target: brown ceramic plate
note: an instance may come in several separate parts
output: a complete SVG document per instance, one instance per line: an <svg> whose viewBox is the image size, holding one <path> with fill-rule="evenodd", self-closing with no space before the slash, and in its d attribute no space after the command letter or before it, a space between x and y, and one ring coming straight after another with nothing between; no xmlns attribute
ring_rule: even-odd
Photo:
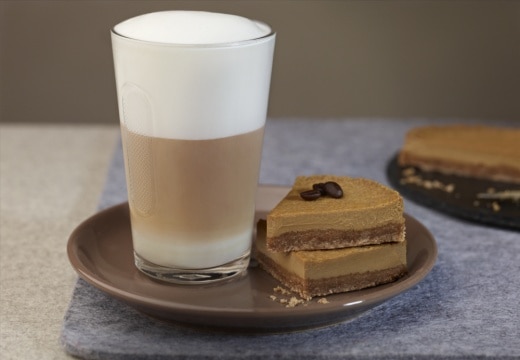
<svg viewBox="0 0 520 360"><path fill-rule="evenodd" d="M431 189L411 183L402 183L403 171L411 166L400 167L397 160L398 155L394 155L387 164L387 176L392 185L396 189L404 196L420 204L452 216L478 223L499 227L520 230L520 202L510 200L478 199L478 193L485 193L492 187L496 192L510 190L520 190L520 184L508 183L443 174L438 172L427 172L413 166L414 174L425 180L438 181L445 185L454 184L454 192L448 192L437 189ZM493 208L493 203L498 204L499 208Z"/></svg>
<svg viewBox="0 0 520 360"><path fill-rule="evenodd" d="M127 202L100 212L80 224L70 236L67 249L70 262L81 277L97 288L141 311L155 318L200 327L242 331L275 332L298 330L328 325L349 320L414 286L430 272L436 260L437 250L434 238L422 224L406 214L408 249L408 274L395 282L363 290L327 296L328 303L323 304L314 299L305 305L288 308L270 298L279 283L261 269L252 265L243 277L226 283L203 286L192 286L168 284L153 280L140 272L134 266L128 207ZM289 190L285 187L269 186L260 186L257 197L257 218L263 218Z"/></svg>

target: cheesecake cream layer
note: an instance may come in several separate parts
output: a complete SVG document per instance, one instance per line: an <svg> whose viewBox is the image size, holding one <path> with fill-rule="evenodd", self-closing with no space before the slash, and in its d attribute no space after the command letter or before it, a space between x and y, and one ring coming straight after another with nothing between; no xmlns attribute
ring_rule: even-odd
<svg viewBox="0 0 520 360"><path fill-rule="evenodd" d="M448 174L511 182L520 183L520 129L510 128L499 128L480 126L453 125L451 126L428 126L416 128L409 131L405 138L404 144L399 154L398 161L401 166L416 166L425 171L436 171Z"/></svg>
<svg viewBox="0 0 520 360"><path fill-rule="evenodd" d="M261 221L258 226L254 250L254 255L259 264L274 277L292 290L297 292L303 297L308 298L314 296L361 289L393 281L406 273L406 241L401 242L331 250L299 251L284 253L271 251L267 249L265 233L265 222Z"/></svg>
<svg viewBox="0 0 520 360"><path fill-rule="evenodd" d="M268 215L267 242L269 249L276 251L281 251L325 249L403 241L404 237L404 227L403 204L401 196L395 191L383 185L368 179L321 175L307 177L303 176L297 177L291 190L287 195ZM339 199L327 197L322 197L314 201L305 201L300 196L301 192L311 189L313 184L328 181L335 181L342 187L344 195Z"/></svg>

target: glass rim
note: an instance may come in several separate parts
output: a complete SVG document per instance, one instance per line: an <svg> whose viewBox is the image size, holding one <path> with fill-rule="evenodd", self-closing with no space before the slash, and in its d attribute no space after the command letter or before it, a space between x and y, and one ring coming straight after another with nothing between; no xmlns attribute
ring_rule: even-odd
<svg viewBox="0 0 520 360"><path fill-rule="evenodd" d="M191 43L181 43L169 42L146 40L136 38L121 34L114 29L118 26L117 25L113 26L110 33L122 39L125 39L133 42L142 43L150 45L169 47L188 48L218 48L237 47L259 42L266 40L276 35L271 26L264 22L256 20L251 20L257 23L261 24L269 28L270 31L266 34L256 38L247 39L236 41L227 42L211 43L201 43L197 44Z"/></svg>

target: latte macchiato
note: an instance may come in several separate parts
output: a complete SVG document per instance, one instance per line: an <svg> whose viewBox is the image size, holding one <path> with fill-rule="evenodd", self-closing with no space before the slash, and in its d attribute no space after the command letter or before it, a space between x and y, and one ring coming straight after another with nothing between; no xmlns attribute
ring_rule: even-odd
<svg viewBox="0 0 520 360"><path fill-rule="evenodd" d="M164 267L203 268L221 265L247 254L249 250L253 225L255 198L263 136L263 128L247 133L218 139L204 140L179 140L145 136L133 133L122 125L123 139L134 250L144 259Z"/></svg>
<svg viewBox="0 0 520 360"><path fill-rule="evenodd" d="M266 118L275 35L266 24L233 15L193 11L166 11L138 16L116 25L112 31L112 41L132 232L136 266L148 275L172 282L185 283L209 282L237 275L247 268L252 237L256 191L260 166L263 132Z"/></svg>

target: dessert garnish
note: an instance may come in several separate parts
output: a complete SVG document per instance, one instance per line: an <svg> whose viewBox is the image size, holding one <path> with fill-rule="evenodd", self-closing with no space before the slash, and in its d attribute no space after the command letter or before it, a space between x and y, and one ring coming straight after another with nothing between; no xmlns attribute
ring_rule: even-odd
<svg viewBox="0 0 520 360"><path fill-rule="evenodd" d="M315 200L322 196L321 192L317 189L312 189L314 190L309 190L301 192L300 194L301 198L307 201L310 201Z"/></svg>
<svg viewBox="0 0 520 360"><path fill-rule="evenodd" d="M343 191L340 185L333 181L328 181L324 183L316 183L312 185L312 189L301 192L300 195L304 200L309 201L315 200L322 196L328 196L334 198L341 198L343 195Z"/></svg>

